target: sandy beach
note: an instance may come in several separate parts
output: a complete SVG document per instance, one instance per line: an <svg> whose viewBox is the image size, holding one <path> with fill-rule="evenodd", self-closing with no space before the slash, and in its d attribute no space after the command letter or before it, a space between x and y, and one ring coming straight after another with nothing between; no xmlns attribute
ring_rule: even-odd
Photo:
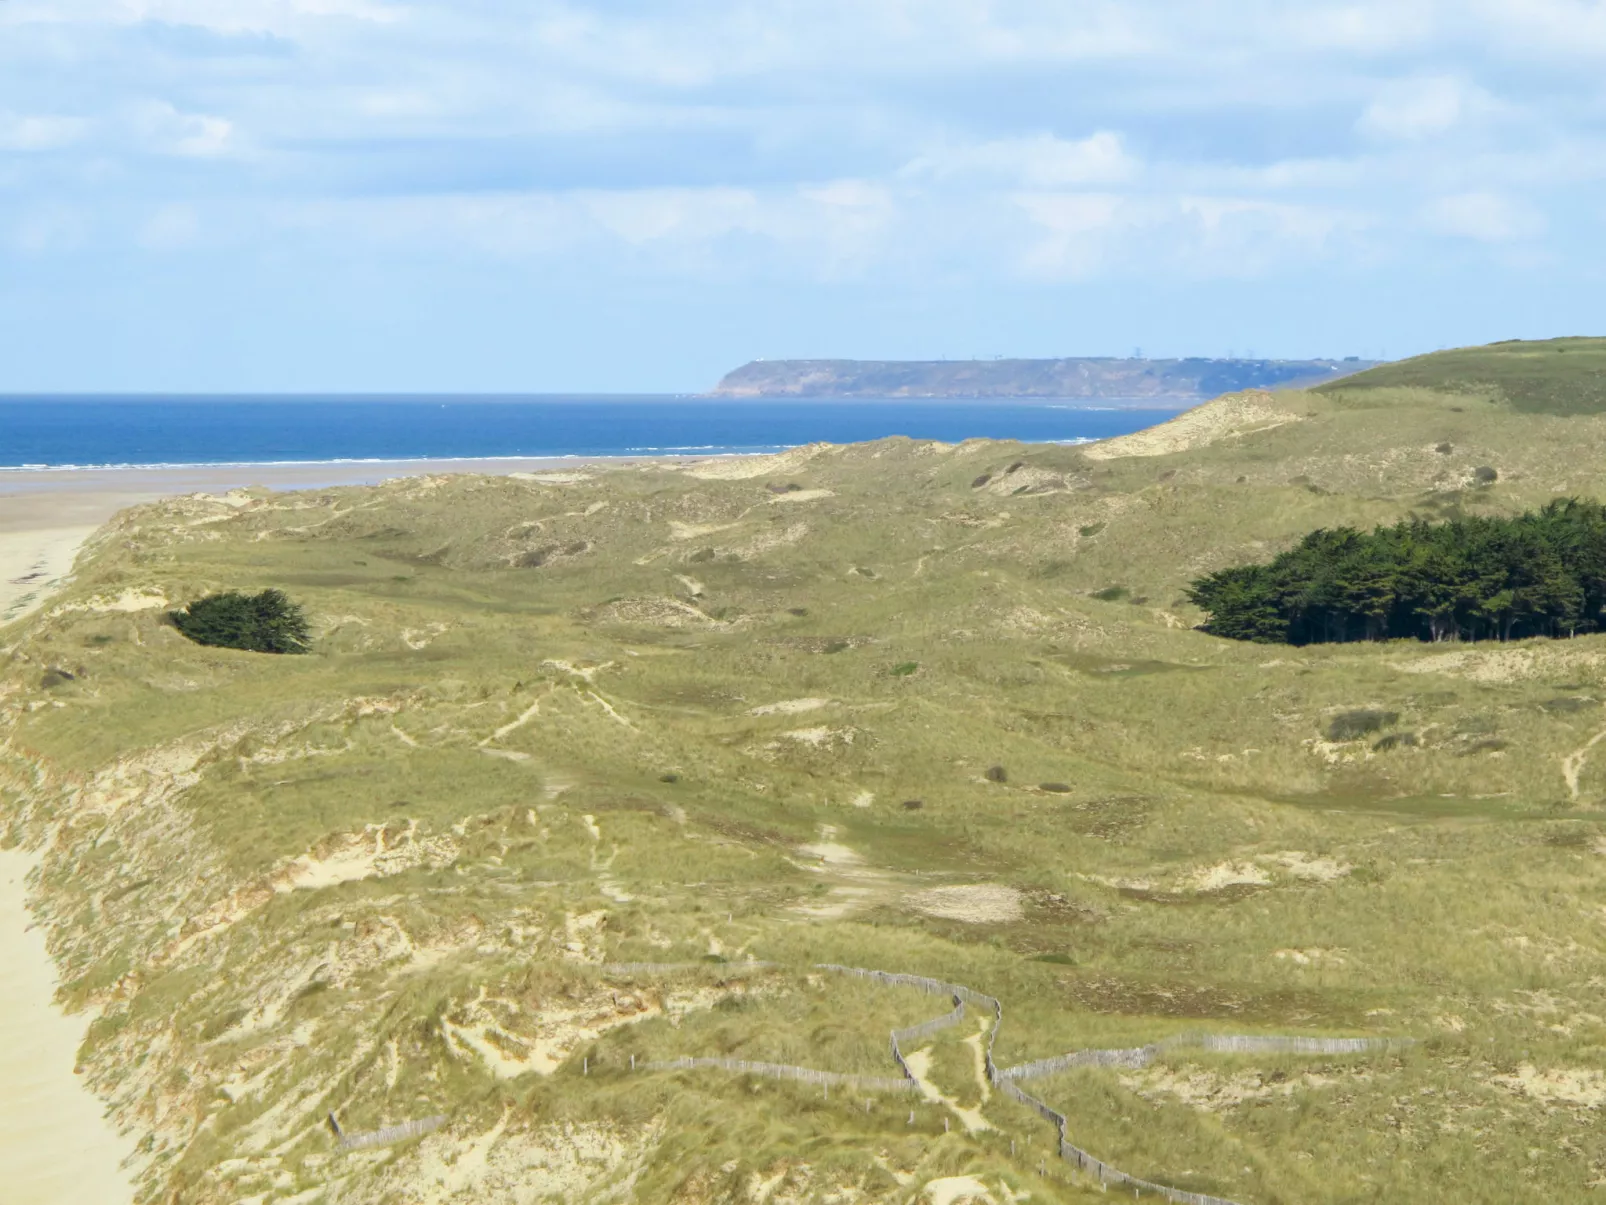
<svg viewBox="0 0 1606 1205"><path fill-rule="evenodd" d="M0 626L22 617L40 605L70 572L77 552L89 535L123 508L163 497L200 492L215 493L257 485L286 490L372 483L394 477L431 473L466 472L499 474L576 466L577 459L493 459L323 463L66 470L0 470ZM614 457L608 463L625 463Z"/></svg>
<svg viewBox="0 0 1606 1205"><path fill-rule="evenodd" d="M133 1139L119 1137L104 1118L101 1102L81 1084L73 1069L89 1018L66 1016L52 1004L57 978L41 930L31 928L25 905L25 879L34 862L28 854L0 850L0 1011L0 1184L6 1205L119 1205L132 1199L132 1186L119 1164L133 1151Z"/></svg>

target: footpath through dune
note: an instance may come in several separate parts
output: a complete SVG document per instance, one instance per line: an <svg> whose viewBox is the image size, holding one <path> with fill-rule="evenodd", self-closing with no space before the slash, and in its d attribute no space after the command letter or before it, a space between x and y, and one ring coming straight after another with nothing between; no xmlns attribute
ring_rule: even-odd
<svg viewBox="0 0 1606 1205"><path fill-rule="evenodd" d="M19 851L0 851L0 1010L0 1182L7 1205L122 1205L132 1200L131 1181L120 1169L120 1161L132 1151L132 1143L119 1137L104 1118L102 1106L74 1072L76 1054L87 1024L86 1019L69 1017L53 1006L56 974L41 930L28 928L32 919L25 907L25 878L33 859Z"/></svg>

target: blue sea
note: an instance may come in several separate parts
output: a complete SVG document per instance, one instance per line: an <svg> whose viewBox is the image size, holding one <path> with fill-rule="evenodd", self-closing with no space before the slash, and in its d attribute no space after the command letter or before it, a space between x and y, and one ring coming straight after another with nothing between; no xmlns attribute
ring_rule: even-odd
<svg viewBox="0 0 1606 1205"><path fill-rule="evenodd" d="M848 443L898 435L952 442L974 437L1067 443L1107 438L1140 430L1171 417L1176 410L1138 409L1077 403L940 400L729 400L671 396L395 396L199 397L0 397L0 469L279 464L511 457L688 456L770 452L817 441Z"/></svg>

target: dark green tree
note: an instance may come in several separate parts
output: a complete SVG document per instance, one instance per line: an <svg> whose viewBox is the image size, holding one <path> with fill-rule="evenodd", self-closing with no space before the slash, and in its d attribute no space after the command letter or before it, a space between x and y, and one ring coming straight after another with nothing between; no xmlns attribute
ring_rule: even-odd
<svg viewBox="0 0 1606 1205"><path fill-rule="evenodd" d="M310 629L301 608L278 589L268 589L254 595L231 592L203 597L182 610L170 613L171 620L182 634L199 644L275 654L297 654L309 651Z"/></svg>
<svg viewBox="0 0 1606 1205"><path fill-rule="evenodd" d="M1194 581L1188 596L1210 615L1204 630L1235 639L1294 643L1415 638L1431 641L1563 637L1606 629L1606 505L1577 499L1557 499L1538 511L1510 518L1460 517L1436 525L1417 518L1367 533L1344 527L1314 531L1269 564L1230 567Z"/></svg>

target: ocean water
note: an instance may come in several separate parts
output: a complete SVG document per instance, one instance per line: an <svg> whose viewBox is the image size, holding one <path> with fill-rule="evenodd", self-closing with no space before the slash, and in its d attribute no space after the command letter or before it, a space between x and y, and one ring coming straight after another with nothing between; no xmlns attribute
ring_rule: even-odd
<svg viewBox="0 0 1606 1205"><path fill-rule="evenodd" d="M262 464L465 458L732 454L775 451L816 441L855 442L896 435L953 442L972 437L1008 438L1031 442L1078 442L1126 434L1166 420L1175 410L1099 408L1074 403L925 400L719 400L676 396L602 397L544 395L500 398L472 397L8 397L0 398L0 468L40 468Z"/></svg>

